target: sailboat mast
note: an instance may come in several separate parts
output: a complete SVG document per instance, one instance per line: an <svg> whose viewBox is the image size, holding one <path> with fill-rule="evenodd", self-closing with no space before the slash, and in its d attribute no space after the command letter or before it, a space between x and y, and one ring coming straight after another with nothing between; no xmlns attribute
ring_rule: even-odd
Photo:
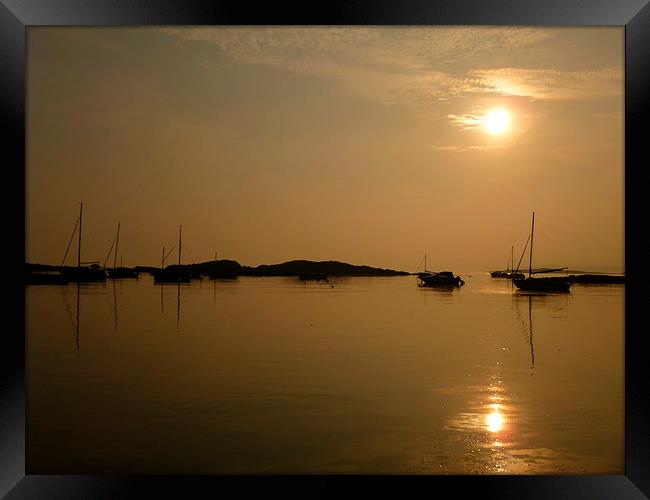
<svg viewBox="0 0 650 500"><path fill-rule="evenodd" d="M81 265L81 251L82 229L82 218L83 202L81 202L80 205L79 226L78 248L78 266L80 269Z"/></svg>
<svg viewBox="0 0 650 500"><path fill-rule="evenodd" d="M79 224L79 219L77 219L75 226L67 247L63 258L61 262L61 266L63 266L65 262L65 260L67 256L71 245L74 239L74 236L77 230L77 228Z"/></svg>
<svg viewBox="0 0 650 500"><path fill-rule="evenodd" d="M120 222L118 220L118 225L116 239L116 243L114 257L113 269L115 269L116 265L116 261L118 249L119 241L120 226Z"/></svg>
<svg viewBox="0 0 650 500"><path fill-rule="evenodd" d="M182 230L182 226L179 226L179 248L178 263L179 267L181 264L181 249L182 247L181 242Z"/></svg>
<svg viewBox="0 0 650 500"><path fill-rule="evenodd" d="M511 260L512 270L514 273L514 246L511 246Z"/></svg>
<svg viewBox="0 0 650 500"><path fill-rule="evenodd" d="M533 248L534 230L534 226L535 214L533 211L532 217L531 236L530 245L529 266L529 277L533 276L532 275L532 260Z"/></svg>
<svg viewBox="0 0 650 500"><path fill-rule="evenodd" d="M425 273L427 271L426 258L426 254L425 252L424 259L424 269Z"/></svg>
<svg viewBox="0 0 650 500"><path fill-rule="evenodd" d="M161 265L161 269L164 269L165 251L165 248L163 245L162 250Z"/></svg>

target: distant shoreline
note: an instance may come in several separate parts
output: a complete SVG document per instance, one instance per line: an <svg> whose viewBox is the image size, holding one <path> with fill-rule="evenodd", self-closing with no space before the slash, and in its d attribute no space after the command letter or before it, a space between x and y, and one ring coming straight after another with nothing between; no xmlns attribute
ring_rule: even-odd
<svg viewBox="0 0 650 500"><path fill-rule="evenodd" d="M417 275L417 273L362 265L357 265L336 261L322 261L294 260L276 264L263 264L256 266L243 266L233 260L216 260L197 263L165 266L165 269L170 271L187 272L219 278L224 277L250 276L265 277L282 276L287 277L313 275L336 277L376 277ZM573 283L623 283L625 279L625 273L611 273L596 271L585 271L569 269L561 272L570 274L566 278ZM76 266L65 266L34 263L25 263L25 272L29 274L42 273L63 272L76 269ZM152 266L136 266L127 268L138 273L154 274L160 272L161 268Z"/></svg>
<svg viewBox="0 0 650 500"><path fill-rule="evenodd" d="M248 276L299 276L309 274L320 274L330 276L347 276L352 277L375 276L404 276L414 274L409 272L361 265L354 265L337 261L319 261L295 260L277 264L264 264L257 266L243 266L233 260L215 260L194 264L172 265L164 267L171 271L187 271L209 275ZM76 268L74 266L61 266L33 263L25 263L25 271L29 273L40 272L58 272ZM129 268L141 273L152 273L159 272L161 268L152 266L136 266Z"/></svg>

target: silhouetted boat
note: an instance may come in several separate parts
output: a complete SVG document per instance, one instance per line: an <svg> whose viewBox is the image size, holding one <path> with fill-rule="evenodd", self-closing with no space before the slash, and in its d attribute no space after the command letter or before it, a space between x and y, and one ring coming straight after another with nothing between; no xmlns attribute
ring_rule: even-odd
<svg viewBox="0 0 650 500"><path fill-rule="evenodd" d="M513 271L494 271L490 273L491 277L496 278L518 279L522 279L526 276L522 273Z"/></svg>
<svg viewBox="0 0 650 500"><path fill-rule="evenodd" d="M69 283L68 279L63 275L59 272L54 273L42 272L27 272L25 275L25 284L32 285L40 285L53 284L64 285Z"/></svg>
<svg viewBox="0 0 650 500"><path fill-rule="evenodd" d="M81 257L82 225L82 220L83 202L80 205L80 214L67 249L63 259L62 267L66 257L76 230L78 225L79 232L78 239L78 262L77 267L68 267L62 269L61 274L66 280L73 282L88 282L105 281L107 276L105 270L95 263L86 263L91 266L82 266Z"/></svg>
<svg viewBox="0 0 650 500"><path fill-rule="evenodd" d="M126 267L118 267L107 270L108 277L113 279L130 278L139 278L139 273L135 269Z"/></svg>
<svg viewBox="0 0 650 500"><path fill-rule="evenodd" d="M193 277L193 273L187 268L181 266L182 236L182 226L179 226L179 245L178 266L170 266L164 269L164 260L165 258L163 246L163 259L160 270L153 272L154 283L185 283L190 282Z"/></svg>
<svg viewBox="0 0 650 500"><path fill-rule="evenodd" d="M494 271L490 272L491 277L496 278L518 279L522 279L525 277L523 273L516 272L514 268L514 247L511 247L511 256L505 271Z"/></svg>
<svg viewBox="0 0 650 500"><path fill-rule="evenodd" d="M236 280L240 274L241 266L236 261L228 260L217 260L217 255L215 252L215 260L198 264L192 266L196 271L205 275L212 280Z"/></svg>
<svg viewBox="0 0 650 500"><path fill-rule="evenodd" d="M571 283L564 278L560 277L543 277L537 278L530 277L514 281L515 285L520 289L530 291L546 291L569 292Z"/></svg>
<svg viewBox="0 0 650 500"><path fill-rule="evenodd" d="M116 262L117 254L119 246L120 224L118 221L117 231L116 236L114 242L114 254L113 267L110 269L106 269L106 263L110 255L113 250L113 244L111 247L104 263L104 267L107 271L108 276L112 279L133 278L138 278L139 274L135 269L122 266L117 267Z"/></svg>
<svg viewBox="0 0 650 500"><path fill-rule="evenodd" d="M458 276L454 276L452 272L449 271L437 272L428 271L426 261L426 253L424 256L424 271L416 273L418 280L418 286L429 286L436 287L443 286L450 287L448 286L459 287L464 285L464 281Z"/></svg>
<svg viewBox="0 0 650 500"><path fill-rule="evenodd" d="M325 273L303 273L299 275L299 280L304 281L327 281L329 276Z"/></svg>
<svg viewBox="0 0 650 500"><path fill-rule="evenodd" d="M563 277L547 277L535 278L533 277L532 262L532 258L534 235L534 223L535 215L533 211L530 241L529 268L529 277L524 279L515 279L514 283L516 287L523 290L532 291L569 292L571 284L567 278ZM564 269L563 267L558 269L548 270L544 270L544 272L549 272Z"/></svg>
<svg viewBox="0 0 650 500"><path fill-rule="evenodd" d="M491 273L490 273L492 277L498 278L517 279L522 279L526 276L522 273L511 271L496 271Z"/></svg>
<svg viewBox="0 0 650 500"><path fill-rule="evenodd" d="M420 281L422 281L424 277L432 276L437 273L430 271L427 270L427 256L425 252L424 257L424 270L420 272L415 273Z"/></svg>
<svg viewBox="0 0 650 500"><path fill-rule="evenodd" d="M156 272L154 275L154 283L189 283L192 278L192 274L188 271L171 267Z"/></svg>
<svg viewBox="0 0 650 500"><path fill-rule="evenodd" d="M75 268L68 268L62 271L62 275L71 282L90 282L105 281L107 277L106 271L95 264L87 267L83 266L79 266Z"/></svg>
<svg viewBox="0 0 650 500"><path fill-rule="evenodd" d="M464 285L464 281L458 276L454 276L452 272L448 271L441 272L436 272L418 273L418 278L420 281L419 286L452 286L459 287Z"/></svg>
<svg viewBox="0 0 650 500"><path fill-rule="evenodd" d="M568 281L572 283L583 284L593 284L597 285L612 284L625 284L625 275L585 274L582 275L570 275L567 277Z"/></svg>

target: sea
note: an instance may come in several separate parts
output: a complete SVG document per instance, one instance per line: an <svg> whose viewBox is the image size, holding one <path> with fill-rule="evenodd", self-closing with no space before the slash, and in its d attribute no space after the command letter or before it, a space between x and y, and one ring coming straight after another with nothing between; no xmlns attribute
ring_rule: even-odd
<svg viewBox="0 0 650 500"><path fill-rule="evenodd" d="M624 474L624 285L572 285L570 293L527 293L518 291L508 279L492 279L486 271L460 273L464 287L440 289L419 287L415 276L377 277L332 277L327 281L301 281L294 277L240 277L235 280L200 280L185 284L155 284L149 275L103 283L26 286L27 474L455 474Z"/></svg>

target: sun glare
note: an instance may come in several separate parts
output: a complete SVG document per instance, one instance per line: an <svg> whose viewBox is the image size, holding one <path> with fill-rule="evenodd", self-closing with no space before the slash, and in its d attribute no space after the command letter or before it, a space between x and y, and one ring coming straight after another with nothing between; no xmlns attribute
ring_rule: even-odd
<svg viewBox="0 0 650 500"><path fill-rule="evenodd" d="M494 411L486 416L486 421L487 427L490 432L494 433L498 432L503 429L505 422L503 415L497 411Z"/></svg>
<svg viewBox="0 0 650 500"><path fill-rule="evenodd" d="M500 134L504 132L509 126L510 122L510 116L509 112L503 109L494 109L487 113L483 119L484 125L487 131L491 134Z"/></svg>

